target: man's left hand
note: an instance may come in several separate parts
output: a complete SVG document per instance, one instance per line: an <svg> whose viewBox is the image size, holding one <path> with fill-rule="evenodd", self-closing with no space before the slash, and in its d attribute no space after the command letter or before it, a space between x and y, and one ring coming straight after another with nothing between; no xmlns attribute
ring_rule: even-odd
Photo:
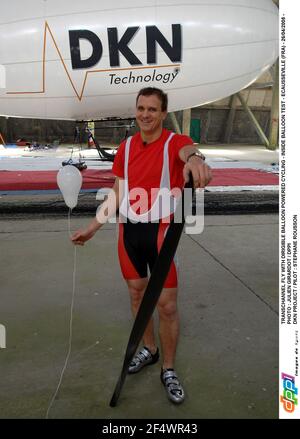
<svg viewBox="0 0 300 439"><path fill-rule="evenodd" d="M183 174L185 182L189 182L189 173L191 172L193 177L194 183L194 188L204 188L212 179L212 175L211 168L206 164L204 160L197 156L192 156L185 165L183 169Z"/></svg>

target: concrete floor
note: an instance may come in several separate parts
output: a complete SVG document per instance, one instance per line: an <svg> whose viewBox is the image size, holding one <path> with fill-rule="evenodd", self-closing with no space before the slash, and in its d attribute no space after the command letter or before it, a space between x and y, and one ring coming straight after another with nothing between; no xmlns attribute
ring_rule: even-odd
<svg viewBox="0 0 300 439"><path fill-rule="evenodd" d="M200 144L199 147L202 152L206 155L208 159L222 161L222 159L233 160L243 162L257 162L262 163L268 165L272 163L279 163L279 150L277 149L273 151L268 149L262 145L251 145L229 144L205 145Z"/></svg>
<svg viewBox="0 0 300 439"><path fill-rule="evenodd" d="M49 418L135 418L139 419L162 418L172 419L241 418L278 418L278 214L265 215L205 216L205 231L200 235L182 236L179 252L181 271L179 303L181 319L181 334L176 367L187 394L185 403L177 407L168 401L159 379L160 365L155 365L127 378L117 408L109 408L109 402L120 371L132 323L127 292L121 276L116 253L116 230L114 225L106 225L85 247L77 249L77 267L72 352L59 393L50 412ZM7 348L0 350L1 375L0 388L0 418L44 418L51 398L56 388L68 349L68 342L74 249L69 241L67 219L25 219L18 220L0 220L1 246L0 265L1 275L0 324L5 325L7 333ZM72 230L85 225L90 219L75 217L71 223Z"/></svg>

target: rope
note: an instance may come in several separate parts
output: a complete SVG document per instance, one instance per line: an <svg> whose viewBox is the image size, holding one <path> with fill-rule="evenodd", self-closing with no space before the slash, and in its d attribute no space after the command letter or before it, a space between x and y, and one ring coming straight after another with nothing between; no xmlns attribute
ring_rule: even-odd
<svg viewBox="0 0 300 439"><path fill-rule="evenodd" d="M68 350L64 365L62 369L57 387L52 397L47 410L45 419L49 419L49 413L55 400L60 388L63 378L65 372L67 367L72 348L73 324L73 314L75 294L76 280L77 253L77 249L74 245L73 267L72 286L72 296L70 312L69 331ZM71 238L71 221L70 217L71 213L71 209L69 209L68 218L68 233Z"/></svg>

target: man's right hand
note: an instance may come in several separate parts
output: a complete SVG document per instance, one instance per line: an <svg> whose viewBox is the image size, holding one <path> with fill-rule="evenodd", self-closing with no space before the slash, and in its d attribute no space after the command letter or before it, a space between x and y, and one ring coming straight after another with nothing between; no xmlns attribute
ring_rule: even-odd
<svg viewBox="0 0 300 439"><path fill-rule="evenodd" d="M119 180L120 180L117 176L114 185L112 189L109 193L106 200L102 204L98 213L97 209L97 215L85 229L80 229L73 234L70 238L74 245L79 245L84 246L85 242L91 239L95 234L107 221L109 217L113 215L116 211L119 204Z"/></svg>
<svg viewBox="0 0 300 439"><path fill-rule="evenodd" d="M83 246L85 243L85 242L89 240L94 236L95 232L96 231L91 231L88 229L86 229L84 230L81 229L77 231L71 236L71 241L72 241L74 245L79 245Z"/></svg>

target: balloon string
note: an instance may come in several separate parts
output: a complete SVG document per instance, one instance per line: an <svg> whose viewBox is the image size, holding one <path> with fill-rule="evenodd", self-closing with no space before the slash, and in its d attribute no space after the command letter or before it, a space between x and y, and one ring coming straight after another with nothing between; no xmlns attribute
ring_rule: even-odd
<svg viewBox="0 0 300 439"><path fill-rule="evenodd" d="M69 208L68 215L68 229L69 237L71 237L71 216L72 210L73 209ZM73 247L76 249L76 246Z"/></svg>
<svg viewBox="0 0 300 439"><path fill-rule="evenodd" d="M73 314L75 294L75 288L77 258L77 249L75 244L74 247L74 262L73 266L72 287L72 296L70 314L69 331L69 335L68 350L64 365L62 370L58 384L53 396L48 407L46 414L46 419L48 419L50 410L52 406L60 388L62 382L63 376L67 367L67 366L71 352L72 346L73 323ZM68 218L68 228L69 236L71 236L71 220L70 218L72 209L69 209Z"/></svg>

